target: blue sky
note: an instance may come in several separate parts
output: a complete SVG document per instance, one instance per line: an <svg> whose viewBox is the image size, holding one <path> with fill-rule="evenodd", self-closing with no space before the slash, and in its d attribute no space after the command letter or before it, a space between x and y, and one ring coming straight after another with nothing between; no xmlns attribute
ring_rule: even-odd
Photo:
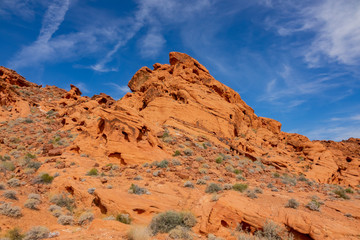
<svg viewBox="0 0 360 240"><path fill-rule="evenodd" d="M69 90L69 83L77 85L85 95L91 96L103 92L117 99L124 95L128 89L126 85L136 71L143 66L151 67L154 62L168 63L168 52L173 51L186 52L207 67L216 79L236 90L258 115L275 119L283 124L283 131L301 133L312 139L326 139L339 140L360 136L360 2L356 0L320 0L316 1L258 0L130 0L126 1L112 0L0 0L0 65L12 68L32 82L45 85L55 85Z"/></svg>

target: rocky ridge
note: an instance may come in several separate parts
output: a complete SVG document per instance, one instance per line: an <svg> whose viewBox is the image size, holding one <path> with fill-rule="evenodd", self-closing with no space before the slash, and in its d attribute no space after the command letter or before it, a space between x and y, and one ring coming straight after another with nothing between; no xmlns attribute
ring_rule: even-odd
<svg viewBox="0 0 360 240"><path fill-rule="evenodd" d="M360 140L352 138L343 142L323 141L311 141L305 136L282 132L280 123L274 120L257 116L235 91L214 79L206 68L194 59L183 53L171 52L169 64L154 64L153 69L144 66L133 76L128 85L132 92L117 101L105 94L96 95L91 98L82 96L80 90L72 84L70 92L51 86L42 87L29 82L12 70L0 66L0 130L0 151L3 172L0 176L7 188L18 191L18 200L10 200L20 207L28 194L35 193L41 195L41 203L38 210L23 209L22 217L16 218L0 215L0 226L3 233L13 226L21 226L25 231L36 225L45 225L52 231L59 231L58 239L67 239L75 236L93 239L124 238L129 226L120 222L103 219L120 213L129 215L133 223L147 225L155 214L170 210L191 210L198 222L193 229L194 239L206 239L209 233L227 239L235 239L245 231L253 233L262 228L265 222L270 219L294 234L295 239L358 239L359 229ZM76 204L76 209L63 214L77 218L84 212L91 212L95 218L90 225L79 227L75 224L65 227L47 210L51 203L51 196L62 193L68 195ZM240 194L236 191L225 189L239 182L259 192L253 199L251 192ZM212 182L220 184L224 189L215 196L205 193L206 185ZM140 195L128 193L131 184L137 184L146 188L150 194ZM35 181L44 172L55 177L51 184ZM312 211L305 205L313 200L315 194L321 211ZM299 209L285 208L286 202L294 197L300 204ZM338 193L346 190L351 197L345 200ZM21 182L15 188L8 182L15 178ZM32 162L38 162L39 168L30 167ZM0 202L10 202L6 197L0 197ZM156 236L157 239L166 238L166 234ZM190 181L195 187L184 187ZM97 174L88 174L94 168Z"/></svg>

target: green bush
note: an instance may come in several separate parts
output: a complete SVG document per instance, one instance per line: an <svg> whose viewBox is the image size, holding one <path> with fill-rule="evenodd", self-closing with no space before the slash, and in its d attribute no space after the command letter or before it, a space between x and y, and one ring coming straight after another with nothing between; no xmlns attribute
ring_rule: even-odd
<svg viewBox="0 0 360 240"><path fill-rule="evenodd" d="M173 155L175 157L176 156L180 156L181 154L182 153L178 150L176 150Z"/></svg>
<svg viewBox="0 0 360 240"><path fill-rule="evenodd" d="M308 208L313 211L320 211L320 209L321 203L314 199L310 201L306 206Z"/></svg>
<svg viewBox="0 0 360 240"><path fill-rule="evenodd" d="M52 183L52 182L54 178L55 177L51 176L47 173L44 173L40 175L41 183L48 184Z"/></svg>
<svg viewBox="0 0 360 240"><path fill-rule="evenodd" d="M183 212L167 211L168 212L161 213L155 216L152 220L149 227L154 235L158 233L167 233L178 226L184 227L187 228L191 228L196 225L196 219L191 213L187 212Z"/></svg>
<svg viewBox="0 0 360 240"><path fill-rule="evenodd" d="M74 209L75 205L74 199L70 198L63 193L62 194L54 195L50 200L50 202L55 204L61 207L65 207L70 211L72 211Z"/></svg>
<svg viewBox="0 0 360 240"><path fill-rule="evenodd" d="M207 193L213 193L217 192L215 193L222 191L222 187L218 184L214 183L210 183L207 187L205 191Z"/></svg>
<svg viewBox="0 0 360 240"><path fill-rule="evenodd" d="M338 197L345 199L350 199L350 198L346 193L346 192L343 188L339 186L338 188L333 191Z"/></svg>
<svg viewBox="0 0 360 240"><path fill-rule="evenodd" d="M87 175L92 176L97 176L98 174L98 170L95 168L91 169L87 174Z"/></svg>
<svg viewBox="0 0 360 240"><path fill-rule="evenodd" d="M248 185L246 184L237 183L233 185L233 190L241 192L244 192L248 187Z"/></svg>
<svg viewBox="0 0 360 240"><path fill-rule="evenodd" d="M121 213L123 214L119 214L116 216L116 220L122 223L127 224L131 224L132 219L131 219L129 214L125 214Z"/></svg>
<svg viewBox="0 0 360 240"><path fill-rule="evenodd" d="M215 160L216 163L221 164L223 162L223 158L221 157L217 157Z"/></svg>
<svg viewBox="0 0 360 240"><path fill-rule="evenodd" d="M8 161L5 161L1 163L0 168L2 168L8 171L13 171L15 170L15 166L12 162Z"/></svg>
<svg viewBox="0 0 360 240"><path fill-rule="evenodd" d="M14 228L10 230L8 230L7 234L4 236L10 240L21 240L23 239L25 235L21 234L21 229L20 229L17 227Z"/></svg>

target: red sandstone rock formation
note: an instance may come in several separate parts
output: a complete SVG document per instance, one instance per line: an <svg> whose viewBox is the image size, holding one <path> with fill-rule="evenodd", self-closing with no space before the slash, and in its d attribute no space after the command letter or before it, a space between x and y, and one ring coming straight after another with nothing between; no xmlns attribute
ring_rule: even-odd
<svg viewBox="0 0 360 240"><path fill-rule="evenodd" d="M104 216L126 213L130 215L134 223L147 225L155 214L168 210L192 210L199 222L194 228L197 238L204 239L209 232L227 239L236 239L231 233L239 223L250 228L252 233L261 228L266 220L270 219L292 231L297 239L358 239L360 223L359 192L353 193L350 200L340 200L334 197L332 183L359 189L360 140L352 138L343 142L323 141L311 141L305 136L282 132L280 123L274 120L257 116L236 92L213 78L207 69L194 59L183 53L171 52L170 65L155 63L152 70L144 66L133 76L128 85L132 92L117 101L102 93L91 98L82 96L80 90L72 84L70 92L51 86L42 87L27 81L14 71L0 67L0 125L2 133L0 137L0 156L10 155L15 168L11 176L8 170L0 174L0 181L4 182L14 176L25 183L19 189L20 198L15 204L23 203L28 193L35 192L40 193L43 200L39 211L24 209L22 218L15 219L0 215L0 228L5 230L17 225L25 229L35 225L45 225L53 231L60 231L59 239L67 239L85 236L90 239L122 238L130 227L118 222L102 220ZM95 213L95 218L89 229L83 228L70 234L67 227L57 224L57 219L48 212L49 196L63 191L75 198L78 211L88 209ZM250 186L263 189L263 194L254 199L233 191L222 191L219 201L212 201L212 196L204 193L205 186L197 185L194 190L182 187L185 181L196 181L202 178L205 171L213 183L220 178L226 185L240 181L235 176L241 171ZM51 185L33 184L37 173L30 173L22 159L26 159L26 153L32 153L42 165L37 172L59 173ZM150 190L150 195L140 196L127 193L137 174L144 178L138 182ZM315 193L325 203L319 212L310 211L306 205ZM290 198L295 198L301 203L298 210L283 207ZM165 160L170 162L167 170L146 163ZM105 176L100 178L85 175L91 168L95 168ZM271 183L276 188L276 192L265 186ZM273 178L274 172L284 175L279 178ZM182 164L171 164L173 157ZM215 161L220 155L223 159L221 163ZM89 195L88 188L97 188ZM304 181L295 179L301 175ZM0 196L0 201L8 201Z"/></svg>

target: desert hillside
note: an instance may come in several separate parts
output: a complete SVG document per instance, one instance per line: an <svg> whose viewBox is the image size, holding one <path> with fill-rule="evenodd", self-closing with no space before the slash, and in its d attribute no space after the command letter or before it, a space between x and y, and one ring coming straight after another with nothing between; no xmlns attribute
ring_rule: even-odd
<svg viewBox="0 0 360 240"><path fill-rule="evenodd" d="M0 238L9 239L132 239L237 239L360 239L360 139L351 138L342 142L326 141L311 141L305 136L283 132L279 121L257 116L252 108L243 101L238 93L214 79L203 65L184 53L170 52L169 64L154 63L152 70L145 66L137 71L128 84L132 92L117 101L104 93L88 98L74 85L69 92L54 86L40 86L30 82L12 70L0 66Z"/></svg>

